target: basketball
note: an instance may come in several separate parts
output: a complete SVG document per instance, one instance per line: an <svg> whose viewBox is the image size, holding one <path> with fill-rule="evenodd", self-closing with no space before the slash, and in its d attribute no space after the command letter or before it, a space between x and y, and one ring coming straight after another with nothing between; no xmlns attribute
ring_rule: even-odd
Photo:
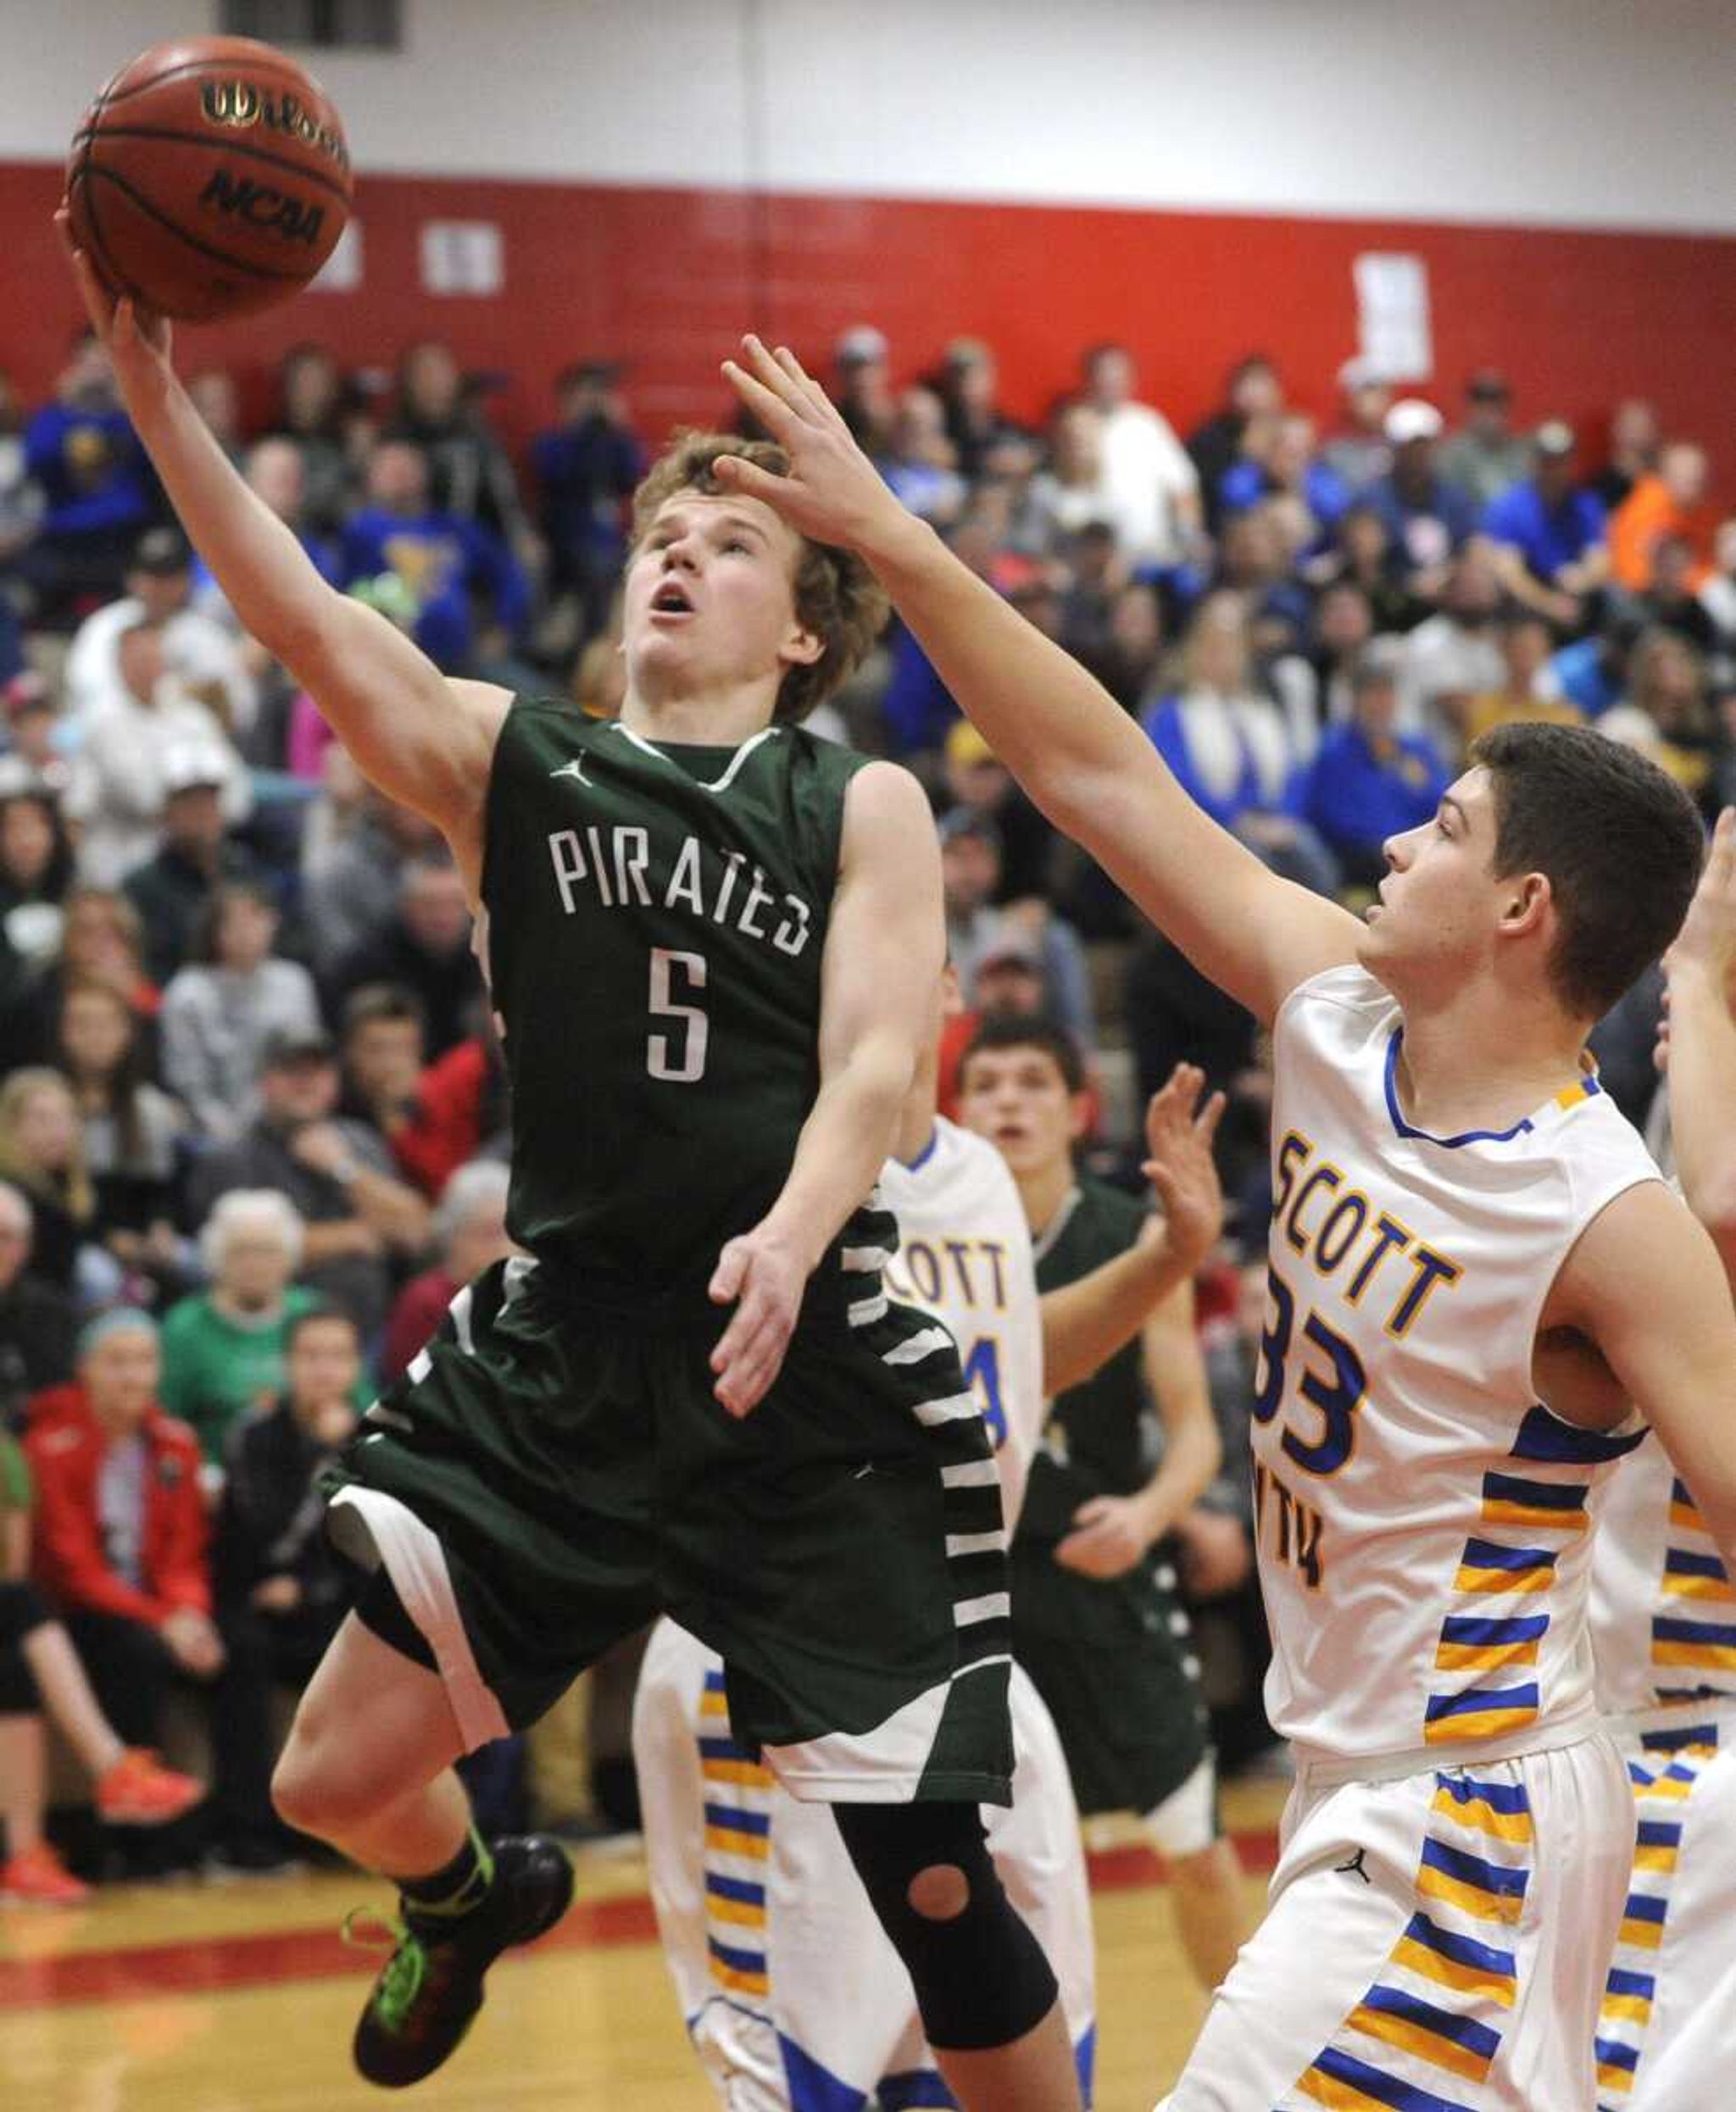
<svg viewBox="0 0 1736 2112"><path fill-rule="evenodd" d="M266 44L243 37L199 36L158 44L118 73L96 98L75 136L67 167L66 193L74 236L108 288L173 319L206 322L259 311L284 300L311 281L330 255L349 216L353 177L341 119L326 93L294 60Z"/></svg>

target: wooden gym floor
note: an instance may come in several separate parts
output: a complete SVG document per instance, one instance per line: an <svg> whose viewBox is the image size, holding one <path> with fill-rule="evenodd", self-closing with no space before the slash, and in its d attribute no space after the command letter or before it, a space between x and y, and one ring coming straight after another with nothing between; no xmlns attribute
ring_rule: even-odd
<svg viewBox="0 0 1736 2112"><path fill-rule="evenodd" d="M367 1880L327 1875L235 1883L111 1887L86 1909L55 1910L0 1905L0 2070L5 2104L49 2112L360 2112L387 2102L349 2068L348 2043L374 1960L340 1944L337 1923L357 1904L389 1904L389 1894ZM689 2052L664 1969L637 1855L579 1850L579 1900L562 1926L532 1952L510 1956L491 1975L487 2009L448 2067L404 2100L423 2112L717 2112ZM1127 1836L1113 1837L1092 1856L1099 1969L1099 2112L1147 2112L1174 2077L1202 2015L1174 1935L1168 1892L1153 1859ZM1265 1781L1229 1786L1224 1804L1247 1865L1250 1925L1259 1910L1283 1786Z"/></svg>

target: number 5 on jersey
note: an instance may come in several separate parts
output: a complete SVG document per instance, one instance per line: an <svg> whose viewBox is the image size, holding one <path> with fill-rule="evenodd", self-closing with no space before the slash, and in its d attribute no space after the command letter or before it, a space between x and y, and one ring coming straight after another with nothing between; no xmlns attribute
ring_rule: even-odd
<svg viewBox="0 0 1736 2112"><path fill-rule="evenodd" d="M702 1006L677 1000L706 989L708 965L703 954L656 947L650 953L648 1009L653 1020L670 1023L669 1031L652 1031L648 1036L647 1065L649 1076L665 1082L693 1083L704 1078L708 1051L709 1019Z"/></svg>

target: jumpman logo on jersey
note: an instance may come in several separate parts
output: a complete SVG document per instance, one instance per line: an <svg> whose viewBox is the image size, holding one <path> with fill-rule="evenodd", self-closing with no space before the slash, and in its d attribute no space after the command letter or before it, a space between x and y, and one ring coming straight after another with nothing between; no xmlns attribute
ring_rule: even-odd
<svg viewBox="0 0 1736 2112"><path fill-rule="evenodd" d="M586 776L583 757L580 757L548 772L550 779L571 778L581 783L589 786L593 782Z"/></svg>
<svg viewBox="0 0 1736 2112"><path fill-rule="evenodd" d="M1372 1886L1372 1880L1366 1867L1366 1848L1360 1847L1348 1861L1335 1867L1335 1874L1355 1874L1359 1876L1366 1884Z"/></svg>

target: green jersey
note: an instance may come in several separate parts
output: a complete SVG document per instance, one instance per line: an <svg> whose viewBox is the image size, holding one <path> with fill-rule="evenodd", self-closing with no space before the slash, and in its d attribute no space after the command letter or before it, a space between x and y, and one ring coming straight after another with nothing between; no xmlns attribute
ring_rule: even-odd
<svg viewBox="0 0 1736 2112"><path fill-rule="evenodd" d="M1065 1537L1078 1504L1099 1494L1134 1494L1149 1479L1142 1449L1142 1423L1146 1401L1140 1338L1134 1337L1087 1380L1061 1394L1050 1404L1041 1448L1034 1459L1019 1534L1047 1542ZM1048 1226L1032 1237L1038 1289L1043 1292L1075 1281L1127 1250L1140 1236L1147 1214L1141 1203L1117 1189L1087 1177L1070 1193Z"/></svg>
<svg viewBox="0 0 1736 2112"><path fill-rule="evenodd" d="M515 1237L547 1264L583 1277L589 1295L632 1310L702 1295L723 1244L766 1214L787 1177L798 1134L818 1093L821 965L837 871L847 785L865 759L792 725L775 725L736 748L654 744L616 723L589 722L569 703L519 699L508 714L492 764L483 883L485 957L512 1087L514 1149L508 1223ZM838 1283L837 1255L815 1276Z"/></svg>

